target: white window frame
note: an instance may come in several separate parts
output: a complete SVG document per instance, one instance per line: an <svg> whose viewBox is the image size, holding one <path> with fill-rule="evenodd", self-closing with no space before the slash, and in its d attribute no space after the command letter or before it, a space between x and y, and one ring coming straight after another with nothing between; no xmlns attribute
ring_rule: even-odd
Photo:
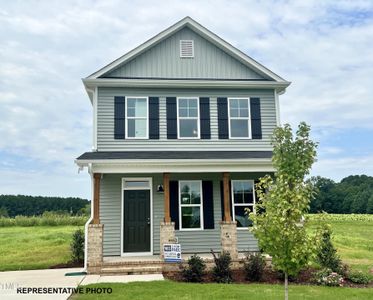
<svg viewBox="0 0 373 300"><path fill-rule="evenodd" d="M231 180L231 195L232 209L233 221L235 221L235 207L238 206L243 206L245 207L252 206L254 214L255 212L256 201L255 190L255 184L254 180L250 179L238 179L236 180ZM243 203L235 203L234 200L234 187L233 189L234 182L240 182L243 181L251 182L253 186L253 204ZM237 225L237 230L246 229L246 230L250 227L238 227Z"/></svg>
<svg viewBox="0 0 373 300"><path fill-rule="evenodd" d="M203 200L202 181L200 180L181 180L177 183L179 184L178 189L179 209L179 230L182 231L195 231L204 230L203 206ZM181 201L181 189L182 183L190 183L193 182L198 182L200 186L200 204L182 204ZM200 207L200 227L198 228L183 228L182 225L182 207Z"/></svg>
<svg viewBox="0 0 373 300"><path fill-rule="evenodd" d="M250 108L251 101L250 97L231 97L229 98L228 99L228 123L229 135L229 139L252 139L251 117L251 106ZM232 99L235 100L247 100L248 102L248 117L231 117L230 112L230 102ZM246 120L247 118L248 124L248 137L232 137L231 134L231 120Z"/></svg>
<svg viewBox="0 0 373 300"><path fill-rule="evenodd" d="M181 97L177 97L177 135L178 139L200 139L200 108L199 97L191 96L185 96ZM197 117L180 117L179 114L179 100L182 99L196 99L197 101ZM180 137L180 119L188 119L192 120L197 119L197 127L198 133L196 137Z"/></svg>
<svg viewBox="0 0 373 300"><path fill-rule="evenodd" d="M149 100L147 96L128 96L126 97L125 106L125 139L149 139ZM146 136L144 137L129 137L128 134L128 128L129 130L128 121L130 119L135 119L133 120L140 119L145 119L145 117L128 117L127 114L128 100L133 98L138 99L145 99L146 101Z"/></svg>
<svg viewBox="0 0 373 300"><path fill-rule="evenodd" d="M121 245L121 257L132 256L144 256L153 255L153 223L154 218L153 213L153 177L122 177L121 192L121 220L120 224L121 228L121 235L120 239ZM123 238L124 230L124 190L150 190L150 252L124 252ZM146 187L126 187L124 183L129 181L148 181L149 185Z"/></svg>

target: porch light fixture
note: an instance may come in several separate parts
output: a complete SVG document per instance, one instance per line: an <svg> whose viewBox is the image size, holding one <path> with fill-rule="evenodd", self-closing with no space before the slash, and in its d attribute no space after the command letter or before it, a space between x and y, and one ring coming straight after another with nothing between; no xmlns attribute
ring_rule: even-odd
<svg viewBox="0 0 373 300"><path fill-rule="evenodd" d="M159 193L163 193L164 191L163 185L161 184L157 186L157 192Z"/></svg>

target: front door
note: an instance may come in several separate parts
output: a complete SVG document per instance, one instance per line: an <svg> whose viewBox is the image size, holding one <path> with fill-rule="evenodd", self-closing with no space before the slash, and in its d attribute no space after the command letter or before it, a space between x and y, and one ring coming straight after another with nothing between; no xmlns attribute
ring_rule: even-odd
<svg viewBox="0 0 373 300"><path fill-rule="evenodd" d="M124 190L124 200L123 241L123 249L125 253L132 252L150 252L150 234L151 228L150 221L150 190Z"/></svg>

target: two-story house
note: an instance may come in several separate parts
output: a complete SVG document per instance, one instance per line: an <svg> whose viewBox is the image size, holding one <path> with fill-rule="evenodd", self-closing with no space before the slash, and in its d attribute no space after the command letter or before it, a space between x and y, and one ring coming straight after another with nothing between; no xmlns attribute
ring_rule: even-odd
<svg viewBox="0 0 373 300"><path fill-rule="evenodd" d="M188 16L126 54L84 79L83 82L93 107L93 150L85 153L75 160L80 168L87 167L92 179L93 197L91 218L86 227L86 266L89 273L110 272L115 265L121 265L124 273L126 264L132 262L161 261L163 244L177 240L185 254L207 253L212 249L216 251L227 250L236 258L239 252L258 250L257 242L248 229L250 223L245 213L246 208L253 210L255 203L254 182L266 173L274 171L271 161L272 151L270 139L274 129L279 123L279 107L278 96L284 93L289 83L216 35Z"/></svg>

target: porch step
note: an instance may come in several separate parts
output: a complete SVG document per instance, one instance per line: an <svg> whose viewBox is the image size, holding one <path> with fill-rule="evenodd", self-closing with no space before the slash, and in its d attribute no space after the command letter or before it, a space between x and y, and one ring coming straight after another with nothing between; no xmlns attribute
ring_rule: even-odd
<svg viewBox="0 0 373 300"><path fill-rule="evenodd" d="M133 275L152 274L158 274L162 273L162 267L161 265L157 266L128 266L118 265L116 266L103 266L101 269L101 274L104 275Z"/></svg>

